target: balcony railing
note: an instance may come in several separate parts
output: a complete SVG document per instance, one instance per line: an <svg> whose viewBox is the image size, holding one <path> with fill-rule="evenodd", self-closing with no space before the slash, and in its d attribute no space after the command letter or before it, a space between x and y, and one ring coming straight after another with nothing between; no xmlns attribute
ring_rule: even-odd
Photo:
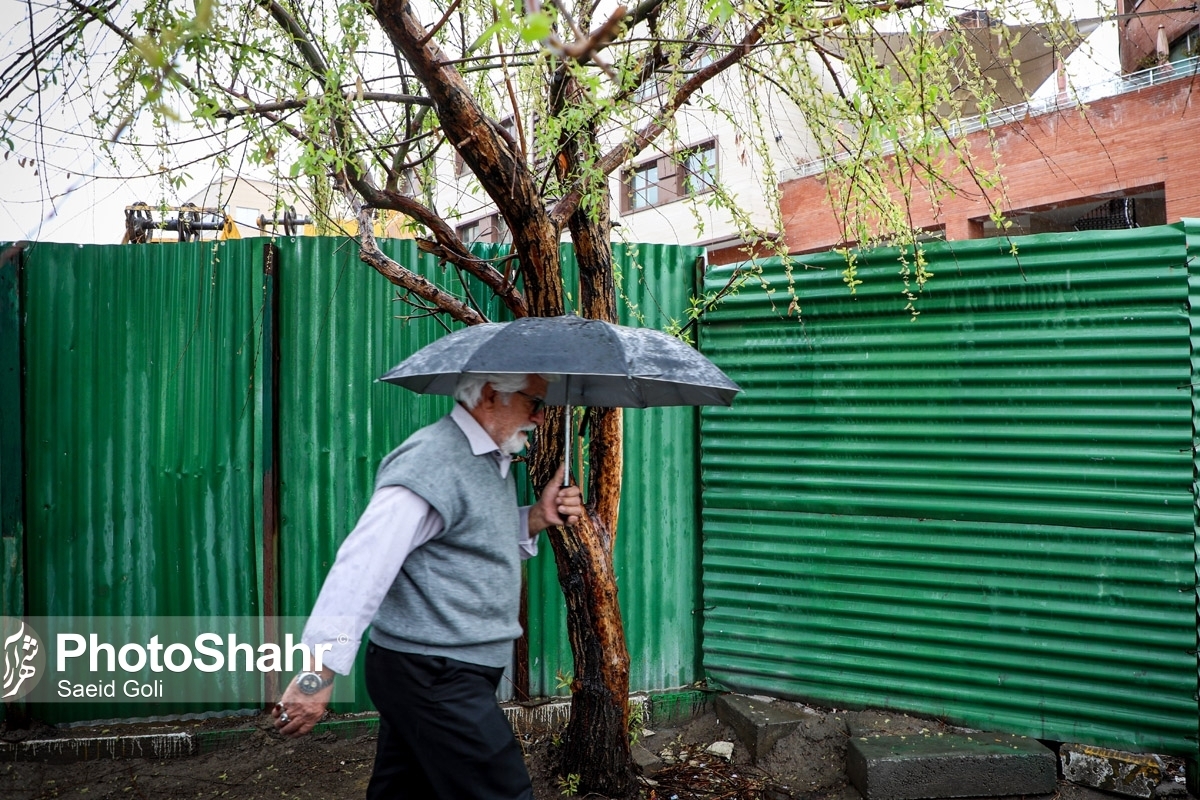
<svg viewBox="0 0 1200 800"><path fill-rule="evenodd" d="M1074 92L1062 93L963 119L947 127L950 137L957 138L989 128L997 127L1026 119L1093 102L1097 100L1136 91L1175 80L1200 74L1200 55L1125 75L1113 77L1101 82L1076 88ZM781 171L781 181L787 181L824 173L831 165L851 159L848 153L802 163ZM888 144L883 151L884 155L894 152L894 145Z"/></svg>

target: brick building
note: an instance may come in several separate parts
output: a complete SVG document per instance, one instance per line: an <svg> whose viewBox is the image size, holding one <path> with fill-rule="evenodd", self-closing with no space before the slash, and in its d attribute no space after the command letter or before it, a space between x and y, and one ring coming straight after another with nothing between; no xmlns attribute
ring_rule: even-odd
<svg viewBox="0 0 1200 800"><path fill-rule="evenodd" d="M1200 73L1196 72L1200 59L1193 57L1117 80L1108 89L1111 95L1089 102L1083 116L1077 104L1056 99L1039 108L1032 105L1013 117L1019 120L990 130L996 137L1005 186L1004 216L1014 225L1008 232L1016 234L1162 224L1200 215ZM781 207L788 249L794 253L821 251L845 243L820 165L806 165L798 178L783 182ZM913 225L950 240L986 237L997 233L976 185L963 175L954 175L957 190L935 210L927 197L917 193L912 203ZM988 154L987 130L969 133L973 153Z"/></svg>
<svg viewBox="0 0 1200 800"><path fill-rule="evenodd" d="M1118 18L1119 46L1122 71L1128 73L1158 65L1166 61L1178 62L1184 59L1200 55L1200 16L1195 5L1179 0L1119 0L1122 11Z"/></svg>

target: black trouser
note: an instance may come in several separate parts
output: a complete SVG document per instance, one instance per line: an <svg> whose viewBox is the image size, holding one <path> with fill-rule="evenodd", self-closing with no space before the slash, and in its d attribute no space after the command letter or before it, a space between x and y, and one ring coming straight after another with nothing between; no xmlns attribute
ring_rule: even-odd
<svg viewBox="0 0 1200 800"><path fill-rule="evenodd" d="M494 695L504 670L470 664L446 658L402 653L368 644L365 679L369 693L381 717L375 766L367 791L368 800L400 798L451 800L532 800L532 790L521 748Z"/></svg>

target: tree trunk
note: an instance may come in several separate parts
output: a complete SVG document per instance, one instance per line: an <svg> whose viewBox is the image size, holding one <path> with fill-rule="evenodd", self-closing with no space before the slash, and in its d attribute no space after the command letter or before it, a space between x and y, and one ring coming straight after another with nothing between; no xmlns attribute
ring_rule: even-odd
<svg viewBox="0 0 1200 800"><path fill-rule="evenodd" d="M636 788L627 730L629 665L611 557L621 479L621 411L593 409L588 411L592 440L586 516L574 527L552 529L549 534L568 611L567 628L576 665L572 689L572 717L564 741L561 771L579 776L579 790L617 797L630 797ZM506 218L521 265L526 310L533 316L562 315L564 292L559 255L559 225L546 209L534 177L495 124L484 113L453 64L430 38L411 5L403 0L377 0L376 17L427 90L445 134ZM581 269L583 316L615 322L615 299L605 198L603 215L592 220L577 210L568 220ZM565 428L562 410L554 410L538 433L529 461L533 485L545 486L559 462Z"/></svg>
<svg viewBox="0 0 1200 800"><path fill-rule="evenodd" d="M560 767L562 775L578 774L580 791L597 792L612 797L631 797L637 787L627 731L629 664L612 560L612 548L622 476L622 419L620 409L588 409L591 444L588 474L587 515L571 528L552 528L548 532L567 609L567 627L574 660L571 719L563 739ZM611 252L606 238L593 226L584 239L575 239L583 286L580 293L584 315L610 320L615 317L615 295L612 285ZM563 409L553 409L537 438L529 463L534 486L544 486L561 459L563 437L567 434ZM553 253L553 262L527 263L525 269L548 277L561 275L556 248L544 247L541 253ZM527 284L526 304L538 316L548 313L544 292L531 292ZM561 278L543 281L557 298L562 298Z"/></svg>
<svg viewBox="0 0 1200 800"><path fill-rule="evenodd" d="M590 443L586 518L573 528L552 535L559 579L567 604L569 637L575 662L571 718L563 741L561 773L580 775L580 788L614 797L631 797L637 788L628 735L629 658L625 640L612 557L622 479L622 410L590 408L587 412ZM578 210L569 221L580 270L581 309L585 317L615 322L616 307L606 213L593 220Z"/></svg>

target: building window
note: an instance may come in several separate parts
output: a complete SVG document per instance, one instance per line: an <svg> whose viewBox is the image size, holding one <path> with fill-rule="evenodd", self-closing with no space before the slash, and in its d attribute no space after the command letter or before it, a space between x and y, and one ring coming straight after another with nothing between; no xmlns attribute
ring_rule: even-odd
<svg viewBox="0 0 1200 800"><path fill-rule="evenodd" d="M456 232L460 241L468 247L476 243L488 243L511 244L512 240L511 232L503 216L499 214L493 214L461 225L456 228Z"/></svg>
<svg viewBox="0 0 1200 800"><path fill-rule="evenodd" d="M457 226L456 231L459 241L468 246L479 240L479 225L480 221L478 220Z"/></svg>
<svg viewBox="0 0 1200 800"><path fill-rule="evenodd" d="M1200 25L1176 39L1170 46L1168 60L1173 63L1180 62L1200 55Z"/></svg>
<svg viewBox="0 0 1200 800"><path fill-rule="evenodd" d="M631 173L630 186L630 210L637 210L658 205L659 201L658 180L658 163L656 161L649 164L634 168Z"/></svg>
<svg viewBox="0 0 1200 800"><path fill-rule="evenodd" d="M680 178L679 195L686 196L698 194L712 190L715 186L717 166L715 142L709 142L684 152L679 173Z"/></svg>
<svg viewBox="0 0 1200 800"><path fill-rule="evenodd" d="M717 151L715 141L710 141L634 166L626 171L622 178L621 211L625 213L662 205L684 197L692 196L713 190L717 179Z"/></svg>

